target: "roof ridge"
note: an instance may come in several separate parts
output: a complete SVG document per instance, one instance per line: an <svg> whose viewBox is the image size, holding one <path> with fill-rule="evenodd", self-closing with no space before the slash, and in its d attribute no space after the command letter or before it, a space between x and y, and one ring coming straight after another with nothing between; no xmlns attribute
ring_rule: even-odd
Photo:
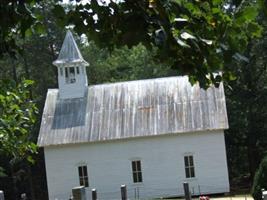
<svg viewBox="0 0 267 200"><path fill-rule="evenodd" d="M98 86L109 85L116 85L127 83L142 82L147 81L147 82L155 80L156 82L156 80L160 80L176 78L176 79L179 78L188 78L188 76L186 75L182 76L171 76L163 77L153 78L143 79L131 80L125 81L115 82L105 83L101 83L87 86L90 87Z"/></svg>

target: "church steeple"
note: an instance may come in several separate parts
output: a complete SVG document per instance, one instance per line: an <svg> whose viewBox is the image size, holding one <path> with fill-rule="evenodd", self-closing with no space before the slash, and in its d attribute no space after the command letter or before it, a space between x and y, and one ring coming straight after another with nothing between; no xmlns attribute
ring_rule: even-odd
<svg viewBox="0 0 267 200"><path fill-rule="evenodd" d="M63 99L72 98L79 98L84 97L87 87L87 76L85 67L89 65L83 58L80 52L71 32L68 30L58 57L53 63L58 69L59 96Z"/></svg>

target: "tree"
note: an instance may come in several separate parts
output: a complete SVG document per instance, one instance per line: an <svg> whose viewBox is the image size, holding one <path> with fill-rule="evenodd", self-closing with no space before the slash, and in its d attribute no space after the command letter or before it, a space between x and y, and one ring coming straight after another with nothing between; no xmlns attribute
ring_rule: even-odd
<svg viewBox="0 0 267 200"><path fill-rule="evenodd" d="M33 83L32 81L26 80L17 85L14 82L6 80L0 80L1 89L0 90L0 155L10 158L9 162L10 166L11 174L13 179L14 195L14 199L17 199L16 178L17 178L14 166L21 161L27 159L28 162L33 162L31 155L36 153L37 149L35 144L30 140L30 133L36 120L37 109L34 102L30 99L30 95L29 88Z"/></svg>
<svg viewBox="0 0 267 200"><path fill-rule="evenodd" d="M267 187L267 173L266 175L267 169L267 157L265 156L262 160L260 164L259 168L256 173L255 175L253 184L252 189L252 195L255 200L262 200L262 189L266 189Z"/></svg>
<svg viewBox="0 0 267 200"><path fill-rule="evenodd" d="M79 34L86 33L89 39L94 41L101 47L107 47L112 49L116 46L122 46L126 45L131 46L136 45L141 42L149 49L152 44L158 47L157 56L162 62L168 61L179 74L188 74L192 83L198 81L202 87L207 87L213 82L216 86L222 80L230 80L234 78L228 65L233 59L242 60L246 58L240 54L245 50L249 40L261 36L261 28L255 20L260 9L264 7L262 0L254 1L225 1L221 0L211 1L173 0L161 0L137 1L129 0L116 2L112 1L108 4L101 1L93 0L89 3L83 4L77 4L75 8L67 11L60 5L56 5L54 9L54 13L62 25L74 24L74 30ZM212 74L218 70L224 71L223 77Z"/></svg>
<svg viewBox="0 0 267 200"><path fill-rule="evenodd" d="M73 24L75 25L75 31L80 35L85 32L89 39L95 41L98 46L112 49L116 46L122 46L126 45L131 46L143 43L148 49L153 45L158 47L157 56L162 62L172 63L172 67L180 74L188 74L192 83L198 81L202 87L207 87L213 82L216 86L222 80L233 80L232 69L227 66L234 59L241 60L245 58L240 54L245 50L250 38L259 37L261 33L261 28L255 21L258 11L265 8L264 0L249 1L247 0L212 0L203 1L183 0L148 0L136 1L132 0L120 1L112 1L108 4L102 1L92 0L88 3L84 4L77 0L76 5L74 9L68 8L65 11L64 5L60 4L55 5L53 10L53 15L57 18L58 24L62 26ZM16 1L6 0L1 4L0 11L1 15L10 17L1 17L0 24L1 28L0 33L1 37L0 42L0 57L7 51L12 55L17 51L21 49L17 41L18 36L23 38L33 32L38 33L43 33L44 29L43 16L34 11L43 6L41 1L34 0ZM224 71L223 76L218 75L214 76L213 71Z"/></svg>
<svg viewBox="0 0 267 200"><path fill-rule="evenodd" d="M17 36L17 45L19 45L19 50L15 49L16 56L6 54L0 61L1 70L0 75L0 79L8 79L9 81L19 83L24 77L35 81L34 87L28 87L29 97L34 100L35 105L39 110L43 109L47 88L52 88L57 87L57 68L51 64L56 58L65 35L65 31L57 27L51 11L54 1L48 1L42 2L38 2L38 6L35 6L34 11L34 15L41 16L42 22L46 31L44 35L31 29L27 31L24 38ZM47 199L47 190L45 180L44 156L42 149L38 148L38 154L32 155L32 159L35 161L34 166L25 159L14 163L14 172L12 175L8 161L13 157L1 154L0 162L5 170L7 177L0 180L0 187L4 188L8 199L16 199L13 194L17 190L17 194L26 192L30 199L35 200ZM33 127L30 128L29 133L28 142L36 144L41 116L39 113L36 117L36 122ZM8 182L13 178L16 183L16 188L12 187L12 183Z"/></svg>
<svg viewBox="0 0 267 200"><path fill-rule="evenodd" d="M263 35L261 39L255 39L251 40L244 54L247 58L247 60L241 63L233 63L232 65L233 71L237 76L236 80L227 83L225 88L226 94L228 115L229 119L229 125L230 129L226 131L226 140L229 162L229 168L231 179L247 176L252 180L266 149L267 115L267 107L266 103L267 97L267 64L266 66L267 56L262 52L265 52L267 48L267 31L266 16L262 13L257 19L263 28Z"/></svg>
<svg viewBox="0 0 267 200"><path fill-rule="evenodd" d="M30 131L34 124L36 120L37 109L34 102L30 99L29 92L29 87L34 83L29 80L25 80L21 83L16 86L15 84L7 80L0 80L1 85L0 94L0 139L1 153L5 154L10 155L15 159L21 159L26 158L31 162L31 157L27 154L36 152L36 148L34 144L28 140L29 135Z"/></svg>
<svg viewBox="0 0 267 200"><path fill-rule="evenodd" d="M14 57L16 53L21 51L20 45L18 42L18 38L24 38L28 34L33 31L34 32L43 33L43 26L41 22L42 16L33 14L33 9L36 5L38 0L5 0L0 2L0 37L1 35L0 44L0 58L7 53Z"/></svg>
<svg viewBox="0 0 267 200"><path fill-rule="evenodd" d="M168 76L175 73L170 69L170 66L156 63L154 58L156 49L149 51L142 45L140 44L129 49L129 48L125 46L120 48L115 49L110 53L107 48L103 49L98 48L94 43L95 42L90 42L89 45L83 45L81 50L84 57L90 64L88 68L89 79L89 84L96 84L110 82L114 82L132 80L153 78L157 77Z"/></svg>

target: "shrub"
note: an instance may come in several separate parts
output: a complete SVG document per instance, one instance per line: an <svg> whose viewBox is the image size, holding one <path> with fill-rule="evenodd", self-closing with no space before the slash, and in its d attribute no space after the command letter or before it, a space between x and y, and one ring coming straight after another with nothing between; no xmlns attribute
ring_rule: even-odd
<svg viewBox="0 0 267 200"><path fill-rule="evenodd" d="M261 200L262 198L262 193L261 189L267 189L267 155L265 155L265 156L261 162L259 167L256 173L255 174L253 182L252 191L252 195L255 200Z"/></svg>

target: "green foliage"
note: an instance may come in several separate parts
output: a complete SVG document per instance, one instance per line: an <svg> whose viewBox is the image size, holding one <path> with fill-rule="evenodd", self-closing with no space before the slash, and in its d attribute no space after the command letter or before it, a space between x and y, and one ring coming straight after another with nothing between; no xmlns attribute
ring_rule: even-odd
<svg viewBox="0 0 267 200"><path fill-rule="evenodd" d="M131 47L140 43L144 44L147 48L151 48L152 44L158 47L157 51L157 55L160 61L171 63L173 68L180 74L187 74L191 76L190 80L194 83L197 79L202 87L207 87L212 83L218 86L219 80L228 80L232 76L232 69L227 66L236 58L237 53L242 54L246 48L249 40L255 37L260 37L262 30L260 26L256 23L256 18L263 6L261 0L251 2L247 1L200 1L182 0L178 1L172 0L128 1L120 1L116 3L112 1L109 4L100 2L96 0L92 0L90 3L77 5L74 9L64 12L60 5L55 6L55 12L62 25L75 24L74 30L79 34L86 33L89 39L94 40L98 46L112 48L127 45ZM215 78L212 73L216 71L222 71L226 72L226 76Z"/></svg>
<svg viewBox="0 0 267 200"><path fill-rule="evenodd" d="M30 99L30 95L29 88L33 83L33 81L27 80L22 81L21 83L17 85L13 82L9 80L0 80L0 86L1 84L0 93L0 154L12 157L11 162L13 163L26 158L30 162L32 162L31 155L32 153L36 153L36 145L30 141L30 133L33 126L36 120L37 109L34 102Z"/></svg>
<svg viewBox="0 0 267 200"><path fill-rule="evenodd" d="M0 168L0 177L5 177L6 175L3 168L1 166Z"/></svg>
<svg viewBox="0 0 267 200"><path fill-rule="evenodd" d="M267 156L265 156L261 162L259 167L254 177L254 179L252 189L252 195L255 200L262 200L262 189L266 189L267 187Z"/></svg>
<svg viewBox="0 0 267 200"><path fill-rule="evenodd" d="M178 0L154 0L132 1L122 1L106 3L101 1L92 0L84 4L74 4L72 7L61 4L54 4L58 1L43 1L39 0L15 1L7 0L2 3L0 9L1 16L10 16L0 18L0 56L7 52L13 56L17 51L21 52L21 48L20 39L29 37L34 34L44 35L50 33L46 23L50 22L38 11L45 7L46 3L50 5L52 4L53 10L51 14L62 28L67 25L74 25L74 30L80 35L85 32L90 40L94 40L98 46L112 49L126 45L130 47L141 43L150 49L153 46L157 46L157 55L160 61L164 63L171 63L173 68L181 75L186 74L191 75L190 79L193 83L198 80L202 87L207 87L212 83L218 86L219 80L228 80L232 76L232 70L228 65L233 59L237 58L236 53L242 54L251 38L257 37L261 36L262 30L256 21L259 11L264 10L265 5L263 0L252 1L228 0L204 1ZM212 75L216 71L224 71L226 75L217 78Z"/></svg>
<svg viewBox="0 0 267 200"><path fill-rule="evenodd" d="M38 15L35 15L33 11L37 4L38 0L12 1L14 0L5 0L1 1L0 10L1 15L0 20L0 37L1 35L0 44L0 59L6 52L15 57L16 52L20 52L21 48L19 44L18 39L24 38L30 35L34 32L40 33L44 33L44 28L43 23L38 19L40 19Z"/></svg>
<svg viewBox="0 0 267 200"><path fill-rule="evenodd" d="M267 59L265 52L267 48L267 31L266 16L262 15L257 18L263 30L263 35L261 39L257 39L255 38L251 40L244 54L247 59L239 58L244 60L240 63L235 62L229 65L236 76L236 80L225 83L225 90L227 103L228 119L230 128L226 132L226 140L230 178L232 180L247 177L252 179L257 168L263 156L265 151L267 151L266 143L267 137L266 133L267 131L267 107L266 103L267 99L267 67L266 63Z"/></svg>
<svg viewBox="0 0 267 200"><path fill-rule="evenodd" d="M129 48L125 46L120 48L115 48L111 53L106 49L99 49L92 41L87 47L87 45L82 48L82 53L84 56L85 60L89 61L90 65L88 70L89 80L89 84L124 81L129 80L145 79L166 76L171 75L173 72L167 64L159 64L155 58L155 50L148 51L144 46L140 44L129 49Z"/></svg>

